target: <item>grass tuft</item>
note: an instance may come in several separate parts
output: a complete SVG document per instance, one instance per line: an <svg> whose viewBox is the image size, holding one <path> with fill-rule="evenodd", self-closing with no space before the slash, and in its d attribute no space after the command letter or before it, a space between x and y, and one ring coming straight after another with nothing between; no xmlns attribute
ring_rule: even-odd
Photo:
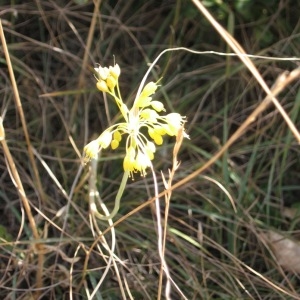
<svg viewBox="0 0 300 300"><path fill-rule="evenodd" d="M1 97L0 138L0 299L300 299L299 268L294 260L299 250L299 197L300 193L299 126L300 97L299 88L299 6L285 1L232 1L228 3L209 0L175 1L73 1L13 1L1 5L1 50L0 89ZM126 146L122 145L115 151L107 150L102 152L97 164L92 167L82 165L82 151L84 146L121 118L115 105L110 98L96 90L94 67L119 64L122 70L119 82L124 102L131 107L140 84L151 63L165 50L171 48L157 60L146 81L162 79L154 100L162 101L167 111L187 116L186 130L191 140L166 138L163 145L157 149L153 165L153 174L128 180L117 215L111 220L98 220L89 208L91 176L104 214L110 215L123 177L122 163Z"/></svg>

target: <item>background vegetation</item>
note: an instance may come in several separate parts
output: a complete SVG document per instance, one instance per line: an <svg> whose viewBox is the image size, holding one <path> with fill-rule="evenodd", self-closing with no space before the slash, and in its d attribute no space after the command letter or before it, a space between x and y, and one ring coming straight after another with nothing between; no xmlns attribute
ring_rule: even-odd
<svg viewBox="0 0 300 300"><path fill-rule="evenodd" d="M91 299L131 299L157 299L159 292L160 259L158 253L155 208L152 202L125 218L115 226L116 250L115 265L103 278L109 255L102 236L97 239L88 204L89 167L81 167L82 147L115 121L116 106L96 90L93 68L97 63L107 67L116 61L121 67L120 85L123 96L130 103L148 66L162 50L172 47L186 47L200 51L232 52L224 40L192 2L187 0L141 1L126 0L114 1L36 1L8 1L0 7L2 24L29 135L31 147L26 142L20 109L16 103L2 40L1 48L0 101L6 141L31 208L37 230L34 234L10 168L4 146L0 151L0 299ZM300 299L299 262L295 259L300 252L297 241L300 227L299 221L300 173L299 144L276 107L271 105L252 123L238 140L210 167L173 191L169 208L165 257L173 280L187 299ZM167 52L160 60L149 80L162 77L162 85L156 97L164 102L168 112L176 111L188 117L186 128L191 140L185 139L179 153L180 166L173 181L178 182L205 164L227 141L265 97L265 93L255 78L238 58L211 54L196 55L185 51ZM276 0L245 0L219 1L207 0L202 2L214 17L240 44L248 54L270 57L252 59L269 88L279 75L300 65L298 60L278 60L274 58L300 57L300 1ZM111 211L122 176L122 159L124 151L103 151L98 165L98 188L103 201ZM153 179L150 174L143 179L138 175L127 185L116 220L137 208L153 196ZM284 110L299 129L300 92L298 80L288 85L278 97ZM160 191L164 190L161 172L168 178L168 169L172 167L172 153L175 140L170 138L158 149L154 163ZM97 225L110 246L113 236L108 223L99 221ZM172 300L185 298L172 286ZM238 209L235 213L229 198L233 200ZM161 205L163 211L165 201L162 196ZM164 279L161 293L164 299ZM103 277L101 286L96 286Z"/></svg>

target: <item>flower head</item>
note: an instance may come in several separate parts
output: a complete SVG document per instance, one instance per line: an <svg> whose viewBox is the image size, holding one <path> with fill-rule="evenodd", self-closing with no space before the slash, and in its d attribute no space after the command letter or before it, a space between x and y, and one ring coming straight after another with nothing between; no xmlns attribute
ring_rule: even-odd
<svg viewBox="0 0 300 300"><path fill-rule="evenodd" d="M173 136L177 136L186 121L185 118L178 113L171 113L162 116L158 114L165 110L163 103L152 98L158 87L157 83L153 82L146 84L130 110L123 101L119 92L118 79L121 73L120 68L117 64L108 68L99 66L95 68L97 81L96 86L100 91L109 93L115 100L125 121L118 123L108 128L95 140L85 146L84 151L86 159L95 158L100 148L106 148L110 145L113 150L118 148L123 136L126 136L125 144L126 146L126 153L123 162L123 167L132 177L134 172L140 172L142 176L146 176L146 169L151 166L151 160L153 160L156 149L156 145L161 145L165 135ZM184 131L184 136L188 138L188 136ZM147 136L143 132L148 132Z"/></svg>
<svg viewBox="0 0 300 300"><path fill-rule="evenodd" d="M103 92L107 92L114 93L114 88L116 87L117 83L119 77L121 72L120 68L118 64L113 65L115 66L111 66L108 68L99 66L95 68L94 69L96 73L97 82L96 85L99 90Z"/></svg>

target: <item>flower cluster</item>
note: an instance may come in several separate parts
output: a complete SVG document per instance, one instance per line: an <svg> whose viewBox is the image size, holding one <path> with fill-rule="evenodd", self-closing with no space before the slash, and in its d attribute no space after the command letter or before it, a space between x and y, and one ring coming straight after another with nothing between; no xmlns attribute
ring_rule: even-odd
<svg viewBox="0 0 300 300"><path fill-rule="evenodd" d="M114 149L118 148L123 136L127 134L126 143L126 152L123 163L123 168L132 176L134 172L140 172L142 176L146 176L146 169L151 166L151 160L153 160L156 149L156 145L162 145L164 135L176 136L185 123L185 118L177 113L172 113L162 116L158 114L165 110L163 103L152 98L158 86L156 82L150 82L146 84L139 96L135 100L131 109L129 110L122 100L119 90L118 79L121 72L117 63L112 67L100 67L95 68L97 81L96 85L98 89L111 95L115 100L125 121L114 125L105 130L98 138L92 141L84 147L85 160L87 161L96 157L100 148L104 149L110 146ZM144 128L143 132L148 133L149 139L141 130ZM184 132L185 137L189 136Z"/></svg>

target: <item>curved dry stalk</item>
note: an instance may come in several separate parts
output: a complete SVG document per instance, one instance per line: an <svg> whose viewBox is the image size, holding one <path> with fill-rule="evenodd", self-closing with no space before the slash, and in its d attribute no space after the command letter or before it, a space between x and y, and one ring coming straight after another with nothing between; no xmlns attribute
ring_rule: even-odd
<svg viewBox="0 0 300 300"><path fill-rule="evenodd" d="M13 183L17 190L29 221L29 223L34 239L38 241L40 238L34 218L32 214L30 204L25 192L24 188L12 156L8 146L5 139L5 130L4 130L2 117L0 117L0 141L2 145L4 154L6 159L7 167ZM42 288L43 285L42 280L44 259L43 248L43 244L38 242L34 242L34 248L38 254L38 262L36 278L36 288L38 289ZM36 293L37 298L40 293L39 289Z"/></svg>
<svg viewBox="0 0 300 300"><path fill-rule="evenodd" d="M120 289L123 299L126 299L126 297L121 279L117 265L114 258L114 254L116 245L116 240L115 231L112 229L111 234L112 243L110 248L104 236L101 240L101 243L108 252L109 254L109 259L102 275L93 292L90 297L93 299L100 287L109 271L112 263L115 269ZM103 202L102 204L102 208L104 211L106 216L100 215L96 208L96 212L91 210L91 219L96 231L92 230L95 238L102 235L102 233L98 226L96 219L100 217L101 220L107 220L110 226L114 225L113 224L112 217L118 212L121 195L116 197L116 203L114 209L110 214ZM91 171L89 183L89 201L95 204L95 198L101 202L100 196L97 187L97 171L98 159L93 159L90 165L90 171ZM90 228L94 229L93 228L92 223ZM123 191L125 187L124 185Z"/></svg>
<svg viewBox="0 0 300 300"><path fill-rule="evenodd" d="M99 18L99 9L101 4L101 0L97 0L95 1L94 2L94 8L93 15L87 38L83 60L81 66L81 70L79 75L78 84L78 88L79 90L83 88L85 84L85 73L87 69L88 61L88 59L90 55L90 50L94 36L96 25L97 18ZM78 107L78 105L80 93L77 93L74 101L74 105L73 105L70 118L70 122L71 126L72 126L76 111ZM75 30L74 27L73 30Z"/></svg>
<svg viewBox="0 0 300 300"><path fill-rule="evenodd" d="M173 149L173 161L172 168L169 172L169 178L167 182L162 172L162 177L165 188L169 191L165 195L165 208L163 230L161 248L162 248L161 253L162 258L164 258L165 252L167 233L168 223L168 219L170 203L172 192L170 189L172 186L172 182L175 175L175 173L179 166L179 163L177 159L178 153L182 143L184 137L183 133L183 129L181 129L181 130L176 138L176 142ZM157 300L161 299L162 283L164 270L164 266L162 263L161 265L159 277L158 294ZM186 299L185 295L183 294L179 288L179 287L175 286L177 290L180 294L183 299ZM166 273L167 277L170 274ZM176 284L172 281L174 285Z"/></svg>
<svg viewBox="0 0 300 300"><path fill-rule="evenodd" d="M34 157L33 152L26 121L23 109L22 104L16 82L7 46L2 25L0 18L0 36L7 65L10 76L11 81L14 94L15 103L19 114L22 125L25 138L27 146L28 154L31 166L32 166L34 177L34 181L36 185L42 203L45 203L45 196L43 188L41 183L39 174L37 166Z"/></svg>
<svg viewBox="0 0 300 300"><path fill-rule="evenodd" d="M11 80L17 109L20 117L27 146L28 154L31 165L33 169L35 183L42 203L45 203L45 198L44 193L40 179L38 169L34 157L31 143L25 117L14 74L7 46L1 21L0 18L0 36ZM35 240L39 240L40 238L34 218L32 214L30 205L24 189L18 172L8 146L5 139L5 130L4 130L2 117L0 117L0 141L2 145L8 168L12 180L17 189L19 195L27 215L32 233ZM43 285L42 279L44 259L43 248L43 244L39 243L35 243L34 247L37 251L38 255L38 262L36 278L36 289L37 287L36 297L38 298L41 289Z"/></svg>
<svg viewBox="0 0 300 300"><path fill-rule="evenodd" d="M116 240L115 233L113 229L111 233L112 234L111 238L112 240L111 244L111 248L108 244L97 224L97 219L104 220L108 221L109 225L113 228L113 223L112 219L119 209L120 200L125 187L126 183L121 184L121 187L118 192L116 199L114 209L110 214L104 203L102 203L99 193L97 189L97 173L98 157L92 160L90 164L89 187L89 199L91 210L90 218L90 222L92 233L95 239L95 241L87 252L85 262L84 260L83 274L84 274L78 286L84 285L85 275L87 271L87 266L91 253L95 247L99 247L99 252L103 255L101 250L98 245L99 242L109 254L109 258L107 262L105 269L92 294L88 296L88 299L93 299L100 288L110 269L113 264L119 284L120 289L123 299L126 299L126 296L121 278L116 259L118 259L115 254ZM96 206L95 199L101 203L101 207L106 215L101 215L98 211ZM128 178L124 175L123 179L126 178L126 182Z"/></svg>

